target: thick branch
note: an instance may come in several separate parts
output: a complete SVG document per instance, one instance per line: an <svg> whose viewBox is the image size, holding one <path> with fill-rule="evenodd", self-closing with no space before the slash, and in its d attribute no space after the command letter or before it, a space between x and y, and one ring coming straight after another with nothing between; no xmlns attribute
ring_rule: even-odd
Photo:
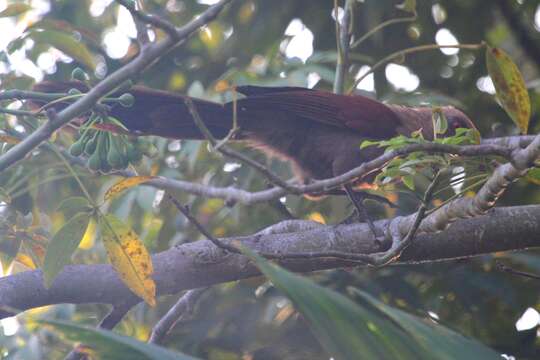
<svg viewBox="0 0 540 360"><path fill-rule="evenodd" d="M414 242L402 255L398 262L409 263L465 258L491 252L524 249L530 247L540 247L540 206L522 206L493 209L486 215L470 219L457 221L444 232L418 235ZM0 305L4 310L2 317L12 314L9 309L24 310L40 306L63 303L87 303L134 304L140 301L122 283L110 265L70 265L58 276L50 289L44 289L41 270L28 271L0 279ZM185 290L256 276L258 272L247 259L239 255L227 253L217 248L210 241L199 241L178 246L153 257L158 295L172 294ZM268 232L240 238L235 238L256 251L280 253L319 251L351 251L370 254L379 251L379 245L373 241L371 233L365 224L335 226L318 226L306 231L275 234ZM332 259L304 259L281 263L294 271L305 272L350 266L350 262ZM388 219L375 224L383 230L388 224ZM229 242L234 239L222 239Z"/></svg>

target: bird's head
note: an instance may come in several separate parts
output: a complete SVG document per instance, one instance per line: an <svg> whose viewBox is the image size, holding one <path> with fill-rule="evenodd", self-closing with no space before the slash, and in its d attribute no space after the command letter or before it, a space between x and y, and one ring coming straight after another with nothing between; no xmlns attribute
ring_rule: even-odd
<svg viewBox="0 0 540 360"><path fill-rule="evenodd" d="M401 124L396 131L401 134L409 134L422 128L422 133L425 139L432 140L434 132L433 125L433 107L409 107L397 105L390 105L391 108L401 121ZM440 108L446 119L448 126L446 132L442 136L444 137L453 136L458 128L476 129L475 125L466 114L452 106L445 106Z"/></svg>
<svg viewBox="0 0 540 360"><path fill-rule="evenodd" d="M442 108L442 112L447 119L448 127L448 131L443 135L447 136L451 136L455 134L457 128L477 129L472 120L468 116L458 109L454 107L450 106L446 106Z"/></svg>

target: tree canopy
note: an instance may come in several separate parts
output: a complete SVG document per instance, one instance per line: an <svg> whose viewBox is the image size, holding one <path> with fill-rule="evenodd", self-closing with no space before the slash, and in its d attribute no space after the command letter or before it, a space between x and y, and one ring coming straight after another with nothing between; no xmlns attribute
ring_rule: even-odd
<svg viewBox="0 0 540 360"><path fill-rule="evenodd" d="M0 27L3 31L0 56L0 257L1 357L23 359L95 357L100 358L308 359L395 358L538 358L540 259L535 248L540 247L540 174L538 170L540 90L540 0L395 1L249 0L164 0L8 1L0 1ZM136 138L108 113L108 105L134 106L130 88L134 83L216 102L237 101L236 85L307 87L344 94L358 94L392 104L432 107L435 140L425 140L421 133L358 144L360 148L383 147L387 152L343 177L301 184L289 181L293 174L289 163L238 143L207 137L208 141L174 140L155 136ZM301 195L335 188L381 167L369 192L397 204L396 208L373 201L365 202L376 227L391 238L382 251L365 223L342 224L353 208L345 196L328 196L316 201ZM447 138L448 121L440 108L450 105L462 110L472 119L479 131L460 129ZM76 79L87 84L64 93L41 92L35 84Z"/></svg>

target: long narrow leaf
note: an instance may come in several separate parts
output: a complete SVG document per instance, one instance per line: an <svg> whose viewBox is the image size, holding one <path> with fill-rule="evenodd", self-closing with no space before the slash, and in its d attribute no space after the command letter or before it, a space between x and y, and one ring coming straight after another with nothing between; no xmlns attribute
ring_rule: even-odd
<svg viewBox="0 0 540 360"><path fill-rule="evenodd" d="M87 214L89 213L81 212L71 218L54 236L48 246L44 260L43 271L45 286L50 287L57 274L62 270L64 266L70 263L71 257L77 248L86 230L91 217Z"/></svg>
<svg viewBox="0 0 540 360"><path fill-rule="evenodd" d="M361 306L340 294L320 286L307 279L287 271L261 258L247 249L243 249L244 254L252 259L261 271L272 281L275 286L286 294L309 322L312 330L322 345L333 358L346 360L351 359L443 359L470 358L469 350L475 355L474 359L493 359L500 358L499 354L480 344L467 339L446 329L438 331L427 332L423 322L410 315L396 316L390 317L377 306ZM418 334L412 334L417 328L423 330ZM445 336L451 336L451 340L445 341Z"/></svg>
<svg viewBox="0 0 540 360"><path fill-rule="evenodd" d="M111 331L101 329L89 328L68 322L53 320L38 320L37 322L53 329L57 332L62 333L68 340L84 343L84 347L93 355L98 355L98 359L119 360L129 359L132 360L197 360L196 358L180 353L171 351L159 346L142 342L129 337L119 335Z"/></svg>

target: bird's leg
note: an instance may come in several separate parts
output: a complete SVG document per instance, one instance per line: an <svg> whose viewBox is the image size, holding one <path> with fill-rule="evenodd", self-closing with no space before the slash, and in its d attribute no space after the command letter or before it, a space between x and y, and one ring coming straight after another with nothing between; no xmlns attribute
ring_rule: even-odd
<svg viewBox="0 0 540 360"><path fill-rule="evenodd" d="M375 226L373 222L369 216L363 202L366 198L371 198L371 194L367 194L364 192L355 192L350 184L344 185L344 187L347 194L354 206L359 220L367 223L377 243L381 244L382 246L383 240L379 239ZM375 195L379 201L380 201L379 196ZM390 201L385 198L387 204ZM395 206L392 202L390 206ZM350 218L350 217L346 219L347 222ZM354 216L354 214L351 215Z"/></svg>

